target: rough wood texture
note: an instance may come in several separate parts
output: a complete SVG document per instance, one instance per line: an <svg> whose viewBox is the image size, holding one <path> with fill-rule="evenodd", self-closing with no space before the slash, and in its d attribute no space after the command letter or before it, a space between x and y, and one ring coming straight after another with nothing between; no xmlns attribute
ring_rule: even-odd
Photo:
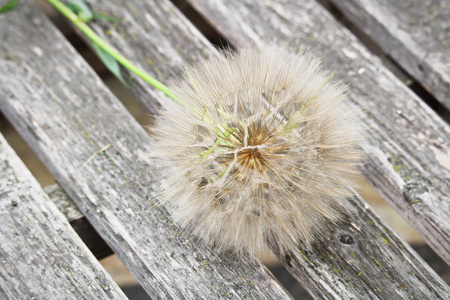
<svg viewBox="0 0 450 300"><path fill-rule="evenodd" d="M51 201L25 166L9 146L1 134L0 136L0 242L0 299L127 299L120 289L102 267L73 230L65 218Z"/></svg>
<svg viewBox="0 0 450 300"><path fill-rule="evenodd" d="M239 299L290 299L290 297L261 263L227 254L219 257L206 248L202 248L181 236L179 228L173 224L165 208L158 204L155 194L159 179L157 161L150 160L147 155L153 143L151 138L137 123L76 52L63 38L40 11L29 2L24 1L13 11L0 17L0 107L4 114L27 141L67 193L152 297L166 299L222 299L228 297ZM113 145L99 154L87 164L83 166L90 157L108 144ZM158 43L154 35L156 45L164 46L163 42Z"/></svg>
<svg viewBox="0 0 450 300"><path fill-rule="evenodd" d="M450 295L450 289L423 261L410 247L387 226L361 198L355 196L353 199L348 199L345 205L347 215L346 220L337 228L331 228L327 236L312 247L306 247L297 252L281 258L288 271L317 299L447 299Z"/></svg>
<svg viewBox="0 0 450 300"><path fill-rule="evenodd" d="M51 200L62 213L75 231L93 254L99 260L113 254L111 249L99 235L82 213L80 211L75 204L67 195L57 183L43 188Z"/></svg>
<svg viewBox="0 0 450 300"><path fill-rule="evenodd" d="M304 263L301 253L296 253L287 265L291 265L291 271L306 282L307 287L316 297L345 298L373 298L390 296L392 292L402 298L408 298L410 294L420 299L428 299L437 295L448 295L447 287L417 256L388 229L362 204L361 200L355 199L348 202L349 224L342 224L341 230L331 229L330 236L331 246L327 247L325 242L316 249L305 249L308 257ZM175 57L181 62L195 60L206 51L211 55L217 55L208 49L207 45L202 46L203 40L198 38L196 31L192 32L194 38L184 41L190 51L185 51L177 46L181 43L175 37L181 35L178 31L187 32L192 31L188 24L175 26L183 22L171 5L163 1L149 1L145 4L139 1L118 1L114 4L104 1L88 1L92 9L120 18L121 22L117 24L102 22L92 24L95 29L130 58L150 72L156 69L165 81L176 80L176 74L171 73L171 68L180 69L176 61L155 60L151 65L143 64L148 54L146 49L155 56L165 57L166 53L177 53ZM148 85L136 81L134 87L137 98L145 104L146 100L141 91L152 90ZM356 243L350 246L339 241L344 232L350 234ZM226 13L227 18L240 15L234 11ZM301 258L302 265L295 267L295 258ZM155 35L164 40L154 40ZM244 24L239 24L238 28L245 28ZM132 35L138 31L141 35ZM410 275L419 273L418 277ZM141 12L130 15L130 12ZM354 206L362 208L355 210Z"/></svg>
<svg viewBox="0 0 450 300"><path fill-rule="evenodd" d="M252 42L262 46L264 41L276 39L280 42L289 42L295 47L308 47L318 56L324 54L323 59L325 66L336 73L336 77L351 85L348 92L349 98L360 106L364 112L363 121L370 127L367 148L369 156L364 167L367 179L421 235L427 242L446 262L450 264L450 219L448 215L450 208L449 198L450 190L450 127L415 95L410 91L391 73L382 66L381 62L364 48L351 33L333 19L331 15L316 2L311 0L267 2L246 0L226 1L188 0L200 12L230 41L235 45Z"/></svg>
<svg viewBox="0 0 450 300"><path fill-rule="evenodd" d="M375 41L379 44L379 46L418 81L422 83L424 87L449 109L450 109L450 11L450 0L412 0L408 1L388 0L373 1L369 0L328 0L339 8L341 12L353 22Z"/></svg>

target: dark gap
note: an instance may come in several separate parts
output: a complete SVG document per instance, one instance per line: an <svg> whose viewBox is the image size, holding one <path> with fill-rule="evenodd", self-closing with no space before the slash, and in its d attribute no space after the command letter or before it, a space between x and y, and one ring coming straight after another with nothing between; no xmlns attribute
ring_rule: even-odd
<svg viewBox="0 0 450 300"><path fill-rule="evenodd" d="M3 114L0 111L0 131L8 143L14 150L19 157L37 180L42 187L43 187L56 183L54 178L42 162L32 150Z"/></svg>
<svg viewBox="0 0 450 300"><path fill-rule="evenodd" d="M227 39L214 29L214 27L194 8L185 0L171 0L171 1L197 29L201 32L203 36L207 38L210 43L220 50L236 50Z"/></svg>
<svg viewBox="0 0 450 300"><path fill-rule="evenodd" d="M440 102L431 94L419 83L417 81L413 81L409 86L411 90L415 93L421 98L445 121L449 124L450 124L450 111L446 109L446 107Z"/></svg>
<svg viewBox="0 0 450 300"><path fill-rule="evenodd" d="M393 58L388 55L383 54L382 60L385 66L391 71L403 82L420 98L433 110L446 122L450 125L450 111L430 93L417 81L410 76Z"/></svg>
<svg viewBox="0 0 450 300"><path fill-rule="evenodd" d="M82 240L98 260L102 259L108 256L113 254L113 250L109 246L102 238L91 224L87 219L83 217L82 219L78 219L70 222L70 224Z"/></svg>
<svg viewBox="0 0 450 300"><path fill-rule="evenodd" d="M151 298L140 285L128 285L121 287L122 290L127 297L132 300L150 300Z"/></svg>
<svg viewBox="0 0 450 300"><path fill-rule="evenodd" d="M292 296L296 300L312 300L313 298L287 270L282 264L276 265L266 265L270 271Z"/></svg>
<svg viewBox="0 0 450 300"><path fill-rule="evenodd" d="M380 47L370 36L365 33L355 24L343 14L341 10L328 0L317 0L320 4L334 16L337 21L338 21L356 36L362 44L364 44L369 51L380 58L383 62L384 66L388 68L392 72L432 109L444 120L448 123L450 123L450 112L430 93L425 89L421 83L417 81L400 66L387 54Z"/></svg>
<svg viewBox="0 0 450 300"><path fill-rule="evenodd" d="M412 244L411 246L434 271L448 284L450 284L450 266L438 255L434 251L428 244Z"/></svg>

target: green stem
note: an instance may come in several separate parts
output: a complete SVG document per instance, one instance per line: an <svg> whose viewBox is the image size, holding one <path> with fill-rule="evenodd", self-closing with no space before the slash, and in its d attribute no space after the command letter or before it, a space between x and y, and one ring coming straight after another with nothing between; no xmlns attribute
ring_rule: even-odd
<svg viewBox="0 0 450 300"><path fill-rule="evenodd" d="M173 93L168 87L144 71L140 69L124 57L118 51L108 44L100 37L83 21L75 14L64 4L58 0L46 0L65 16L78 28L94 43L108 53L113 57L121 64L126 68L137 75L156 88L171 98L176 102L184 106L185 106Z"/></svg>

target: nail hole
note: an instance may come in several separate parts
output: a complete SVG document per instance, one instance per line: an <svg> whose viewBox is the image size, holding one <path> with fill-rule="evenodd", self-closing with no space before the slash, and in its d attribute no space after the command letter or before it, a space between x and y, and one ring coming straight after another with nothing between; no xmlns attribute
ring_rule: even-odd
<svg viewBox="0 0 450 300"><path fill-rule="evenodd" d="M347 234L343 234L342 236L341 234L340 241L341 243L346 244L348 245L353 244L353 237Z"/></svg>
<svg viewBox="0 0 450 300"><path fill-rule="evenodd" d="M290 267L291 268L292 268L291 257L289 255L285 255L285 261L286 265Z"/></svg>
<svg viewBox="0 0 450 300"><path fill-rule="evenodd" d="M422 64L418 64L418 66L419 70L423 72L424 70L424 69Z"/></svg>

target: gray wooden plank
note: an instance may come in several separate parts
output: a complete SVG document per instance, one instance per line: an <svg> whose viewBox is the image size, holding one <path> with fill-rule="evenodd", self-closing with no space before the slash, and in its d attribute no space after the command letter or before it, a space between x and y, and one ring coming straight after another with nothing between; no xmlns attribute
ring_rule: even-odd
<svg viewBox="0 0 450 300"><path fill-rule="evenodd" d="M64 216L51 201L0 133L0 202L1 207L0 216L0 299L127 299L120 289L99 263L68 223Z"/></svg>
<svg viewBox="0 0 450 300"><path fill-rule="evenodd" d="M37 8L28 2L22 2L16 10L0 17L0 86L0 108L37 154L64 189L150 295L155 298L172 299L215 299L219 298L286 299L291 298L262 264L256 261L227 254L219 256L180 235L180 229L173 224L165 208L159 205L155 196L155 189L159 183L158 162L147 157L154 142L104 85L76 52L62 37ZM110 143L109 148L99 154L86 165L88 158ZM164 48L164 42L159 43L154 35L155 43Z"/></svg>
<svg viewBox="0 0 450 300"><path fill-rule="evenodd" d="M297 265L296 261L303 262L303 254L293 254L292 258L282 258L296 276L306 283L308 289L317 297L344 298L354 297L359 299L385 297L395 293L406 299L410 294L420 299L428 299L437 295L448 295L447 287L411 249L397 238L395 234L385 227L359 199L355 198L347 203L350 223L341 225L341 229L331 228L329 238L331 245L322 244L316 249L305 248L303 252L309 257L304 264ZM98 1L88 1L94 11L101 11L120 18L122 22L112 25L103 21L92 25L96 31L143 68L155 75L155 67L158 71L158 78L164 74L164 81L176 80L177 76L172 73L171 68L180 69L177 60L196 60L205 50L210 51L208 55L218 55L206 47L198 46L198 43L204 43L188 25L174 19L178 13L165 1L146 2L134 1L118 1L113 3ZM138 98L145 104L146 100L145 92L152 93L150 86L136 81L133 88ZM173 36L181 35L180 30L192 34L193 38L185 41L187 50L186 52ZM355 244L350 246L339 241L346 231L356 240ZM145 64L147 54L145 49L151 49L152 55L159 56L161 60L154 60L151 66ZM165 42L157 41L172 49L161 48L153 40L153 36L164 36ZM136 38L126 32L148 32ZM223 15L227 18L240 15L235 11ZM237 28L244 28L246 24L237 24ZM356 211L355 205L365 208ZM175 52L175 59L168 59ZM419 277L410 276L419 273ZM387 253L380 257L379 253ZM391 263L394 261L407 263ZM403 286L401 282L408 282ZM165 53L170 53L168 58Z"/></svg>
<svg viewBox="0 0 450 300"><path fill-rule="evenodd" d="M379 297L385 299L397 294L399 298L408 298L406 295L419 299L443 298L449 293L440 280L435 280L428 275L429 269L423 266L423 261L382 221L375 214L362 199L356 197L346 202L347 212L346 220L338 229L330 228L328 236L323 240L331 242L320 242L312 248L303 248L301 252L290 254L282 258L286 267L316 298L325 298L329 297L347 299L354 297L358 299L370 298L375 299ZM80 220L85 218L67 195L56 185L44 189L50 193L50 197L69 220ZM397 285L405 280L405 274L417 274L399 288L385 288L392 284ZM314 281L328 281L334 283L324 289ZM407 261L407 263L395 263L398 261ZM372 284L360 284L365 281Z"/></svg>
<svg viewBox="0 0 450 300"><path fill-rule="evenodd" d="M301 250L280 258L287 269L310 293L316 299L447 299L450 295L450 289L418 255L409 245L405 242L387 225L380 219L364 200L356 196L343 204L346 210L346 220L336 228L329 227L329 232L324 239L312 247L303 246Z"/></svg>
<svg viewBox="0 0 450 300"><path fill-rule="evenodd" d="M450 11L450 2L446 0L413 0L407 1L385 0L374 1L366 0L329 0L346 16L377 43L389 55L418 81L445 106L450 109Z"/></svg>
<svg viewBox="0 0 450 300"><path fill-rule="evenodd" d="M325 65L336 74L335 78L339 78L350 85L348 97L363 109L364 115L363 121L370 127L368 144L364 146L369 154L364 166L365 176L370 182L419 233L426 241L446 262L450 264L450 217L448 219L450 186L450 127L414 94L403 85L393 74L383 67L379 59L370 54L352 34L342 26L319 4L311 0L271 2L246 1L231 1L188 0L222 34L235 45L243 44L251 42L261 46L265 41L276 40L290 43L294 46L308 47L318 56L324 54L323 59Z"/></svg>

